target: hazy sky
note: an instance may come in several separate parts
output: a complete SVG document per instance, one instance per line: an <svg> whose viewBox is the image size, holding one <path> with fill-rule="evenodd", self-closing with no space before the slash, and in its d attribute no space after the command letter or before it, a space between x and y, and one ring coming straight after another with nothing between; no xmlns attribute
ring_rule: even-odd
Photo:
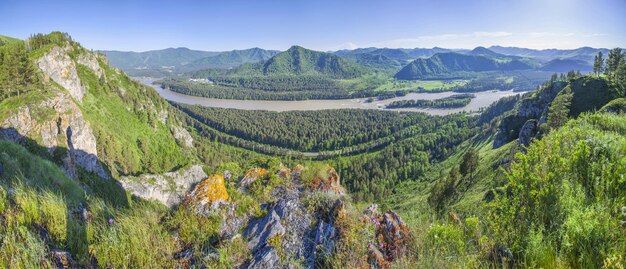
<svg viewBox="0 0 626 269"><path fill-rule="evenodd" d="M361 47L422 47L471 48L478 46L502 45L535 48L572 48L584 46L601 47L626 47L626 0L423 0L326 0L244 1L236 0L214 1L143 1L123 0L56 1L0 0L0 34L22 38L34 33L56 31L67 32L87 48L102 50L126 50L141 51L174 47L187 47L195 49L219 51L255 47L283 50L295 44L318 50L332 50Z"/></svg>

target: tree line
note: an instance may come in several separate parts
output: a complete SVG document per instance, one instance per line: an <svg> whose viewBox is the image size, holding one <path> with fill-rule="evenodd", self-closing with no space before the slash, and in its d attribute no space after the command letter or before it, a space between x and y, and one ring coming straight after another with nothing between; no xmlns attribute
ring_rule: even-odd
<svg viewBox="0 0 626 269"><path fill-rule="evenodd" d="M464 107L470 103L473 98L475 98L475 94L456 94L448 97L432 100L400 100L392 102L385 107L389 108L460 108Z"/></svg>

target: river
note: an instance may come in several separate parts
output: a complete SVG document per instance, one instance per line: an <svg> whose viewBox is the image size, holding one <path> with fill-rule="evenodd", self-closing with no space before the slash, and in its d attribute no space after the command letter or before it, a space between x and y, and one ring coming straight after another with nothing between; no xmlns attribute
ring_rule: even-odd
<svg viewBox="0 0 626 269"><path fill-rule="evenodd" d="M177 93L152 84L155 79L149 78L136 78L139 82L152 87L163 97L168 100L180 103L213 107L252 110L282 111L303 110L342 109L375 109L395 111L407 111L424 112L433 115L446 115L461 112L473 112L478 111L481 107L486 107L503 97L515 95L521 93L510 90L504 91L487 91L474 93L475 96L468 105L462 108L446 109L424 108L416 108L384 109L386 105L394 101L401 100L417 99L432 100L447 97L457 93L449 91L445 92L429 93L410 93L405 96L370 102L366 102L367 98L342 99L338 100L319 100L285 101L247 100L222 99L199 97Z"/></svg>

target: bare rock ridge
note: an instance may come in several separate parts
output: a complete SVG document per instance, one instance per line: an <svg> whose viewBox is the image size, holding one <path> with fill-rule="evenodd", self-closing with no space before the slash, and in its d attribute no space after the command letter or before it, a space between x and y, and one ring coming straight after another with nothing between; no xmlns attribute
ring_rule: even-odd
<svg viewBox="0 0 626 269"><path fill-rule="evenodd" d="M73 49L70 45L63 47L55 46L46 54L37 61L37 64L44 74L67 90L72 97L78 101L81 101L86 91L85 87L83 86L77 73L76 64L72 60L68 53ZM99 66L96 61L97 67L99 71Z"/></svg>
<svg viewBox="0 0 626 269"><path fill-rule="evenodd" d="M98 57L95 54L91 53L81 53L78 57L77 62L82 65L86 66L88 68L95 74L100 78L102 78L104 74L104 73L98 61ZM102 60L106 60L103 56Z"/></svg>

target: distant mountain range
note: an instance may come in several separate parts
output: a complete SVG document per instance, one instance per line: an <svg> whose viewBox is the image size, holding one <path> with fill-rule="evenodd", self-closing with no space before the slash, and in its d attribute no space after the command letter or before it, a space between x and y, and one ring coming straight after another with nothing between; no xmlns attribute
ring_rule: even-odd
<svg viewBox="0 0 626 269"><path fill-rule="evenodd" d="M112 65L122 69L131 75L138 76L146 75L151 76L155 75L159 76L171 73L179 73L211 68L226 69L235 67L246 63L263 61L268 59L277 54L279 51L254 48L243 50L236 50L224 52L204 51L193 50L185 48L168 48L168 49L140 52L108 51L102 51L107 57Z"/></svg>
<svg viewBox="0 0 626 269"><path fill-rule="evenodd" d="M185 48L168 48L168 49L139 52L111 51L100 51L107 56L110 63L115 66L126 71L146 69L170 69L191 63L202 58L214 56L220 54L220 52L202 51Z"/></svg>
<svg viewBox="0 0 626 269"><path fill-rule="evenodd" d="M349 78L359 74L367 73L367 69L380 71L393 75L399 79L417 79L429 77L444 77L448 74L462 72L522 70L528 69L553 72L565 72L572 70L588 71L592 69L593 57L600 51L606 54L609 50L586 47L568 50L551 49L541 50L513 47L492 46L488 48L478 47L472 50L435 48L360 48L352 50L342 50L331 52L319 52L295 46L284 52L255 48L222 52L193 50L185 48L173 48L143 52L104 51L111 64L134 76L163 76L207 69L235 69L232 73L263 75L282 74L303 74L326 75L336 78Z"/></svg>
<svg viewBox="0 0 626 269"><path fill-rule="evenodd" d="M599 48L583 47L575 49L566 50L556 49L549 49L539 50L515 47L490 46L488 50L503 54L523 57L534 58L546 62L556 59L571 59L582 60L591 63L600 50L606 55L609 50L604 48Z"/></svg>

